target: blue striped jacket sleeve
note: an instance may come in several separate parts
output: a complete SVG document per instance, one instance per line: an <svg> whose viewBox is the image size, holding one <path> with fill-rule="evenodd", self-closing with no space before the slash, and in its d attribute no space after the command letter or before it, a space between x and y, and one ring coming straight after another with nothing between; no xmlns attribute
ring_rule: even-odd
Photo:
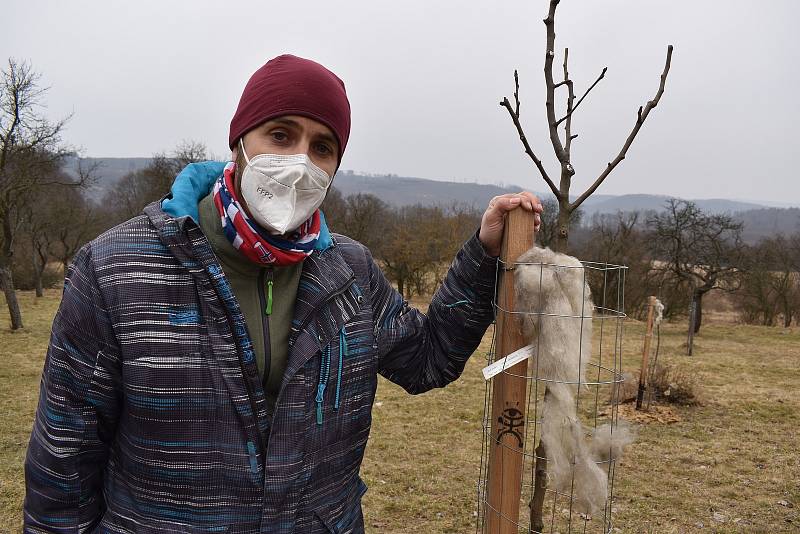
<svg viewBox="0 0 800 534"><path fill-rule="evenodd" d="M486 329L493 319L493 300L497 262L496 258L487 255L475 233L464 245L456 256L442 284L433 296L427 315L409 305L390 284L375 263L371 262L371 283L376 321L375 328L378 344L379 372L388 379L414 394L444 386L460 376L468 359L478 346Z"/></svg>
<svg viewBox="0 0 800 534"><path fill-rule="evenodd" d="M109 444L113 438L120 405L120 372L119 352L96 278L90 249L88 244L79 253L68 271L62 301L53 323L50 342L42 375L39 402L25 462L26 495L24 505L25 532L74 533L88 531L96 525L105 509L102 490L104 467L107 461Z"/></svg>

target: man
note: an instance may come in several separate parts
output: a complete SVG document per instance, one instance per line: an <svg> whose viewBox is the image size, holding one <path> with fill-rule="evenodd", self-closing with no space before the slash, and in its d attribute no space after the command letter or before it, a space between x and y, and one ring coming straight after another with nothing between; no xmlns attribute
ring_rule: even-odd
<svg viewBox="0 0 800 534"><path fill-rule="evenodd" d="M360 498L367 489L358 474L369 432L378 372L415 394L457 379L492 319L493 286L505 212L518 206L540 212L539 199L528 193L495 197L485 212L479 232L460 250L426 315L408 306L382 275L366 248L347 237L330 234L319 209L347 145L351 114L343 83L320 64L292 56L279 56L260 68L249 80L231 124L229 142L234 162L191 164L178 175L167 198L146 207L143 214L104 233L83 248L69 270L44 369L39 405L26 460L25 531L30 532L174 533L179 532L282 533L363 532Z"/></svg>

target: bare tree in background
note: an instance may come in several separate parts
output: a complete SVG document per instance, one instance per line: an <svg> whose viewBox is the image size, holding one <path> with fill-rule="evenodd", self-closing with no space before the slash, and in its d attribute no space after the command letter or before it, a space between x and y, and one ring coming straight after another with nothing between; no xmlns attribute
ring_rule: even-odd
<svg viewBox="0 0 800 534"><path fill-rule="evenodd" d="M69 264L81 247L98 233L100 221L97 207L83 195L81 191L73 187L58 186L56 197L50 199L47 213L52 226L50 233L51 253L53 258L59 261L64 274L66 275Z"/></svg>
<svg viewBox="0 0 800 534"><path fill-rule="evenodd" d="M372 251L373 255L380 255L380 248L385 235L390 208L388 204L376 196L368 193L359 193L347 196L345 200L347 217L338 225L342 233L360 242Z"/></svg>
<svg viewBox="0 0 800 534"><path fill-rule="evenodd" d="M550 0L548 14L544 21L546 28L546 43L544 69L546 92L546 113L551 144L560 165L560 180L557 186L531 147L520 121L519 79L517 71L514 72L515 88L513 105L506 96L499 105L506 108L516 128L525 151L534 163L558 202L557 237L554 244L555 250L566 252L569 238L570 219L575 211L603 182L606 178L625 157L637 134L652 110L657 106L664 91L667 76L670 68L673 46L669 45L659 87L654 98L638 109L635 123L617 156L607 165L588 188L572 202L570 198L570 188L576 171L571 162L572 141L579 136L572 132L572 117L589 93L605 76L608 68L603 68L599 76L577 100L573 84L568 69L569 49L565 47L563 65L563 81L556 82L554 76L555 44L555 16L560 0ZM559 119L556 114L556 89L563 87L567 90L565 114ZM559 129L563 124L563 140Z"/></svg>
<svg viewBox="0 0 800 534"><path fill-rule="evenodd" d="M642 217L640 212L620 212L613 214L597 214L593 217L588 229L588 237L584 246L580 251L580 255L602 263L628 266L623 278L618 271L615 277L609 277L608 272L603 270L587 269L585 273L596 305L605 307L607 302L611 302L624 289L620 286L624 283L625 310L628 315L643 318L646 314L647 299L653 289L650 277L651 257L648 245L648 238L641 222Z"/></svg>
<svg viewBox="0 0 800 534"><path fill-rule="evenodd" d="M187 164L209 160L208 150L202 142L185 140L178 144L171 154L161 152L154 154L148 165L142 169L126 174L114 188L106 194L103 204L113 207L113 213L106 214L112 221L117 222L126 220L139 214L146 205L162 197L169 192L175 178Z"/></svg>
<svg viewBox="0 0 800 534"><path fill-rule="evenodd" d="M61 177L55 173L59 166L64 153L60 145L60 135L67 119L52 123L39 113L42 104L41 100L47 89L39 85L40 77L28 63L9 59L7 67L0 73L0 224L2 228L0 239L0 281L6 298L13 331L23 327L22 318L16 296L11 268L13 259L15 239L21 223L20 207L26 205L39 189L59 183Z"/></svg>
<svg viewBox="0 0 800 534"><path fill-rule="evenodd" d="M666 210L649 218L647 223L652 232L651 245L656 260L662 260L654 269L662 273L665 283L683 284L690 290L695 308L694 332L698 334L702 321L702 299L705 294L713 290L733 291L739 288L739 269L742 263L743 246L741 236L743 225L728 215L714 214L705 214L692 202L672 198L665 203Z"/></svg>
<svg viewBox="0 0 800 534"><path fill-rule="evenodd" d="M747 248L743 256L741 279L741 287L735 296L740 315L746 323L774 326L780 317L783 328L788 328L800 309L800 258L796 247L800 244L800 234L793 237L778 236L764 239L755 245Z"/></svg>
<svg viewBox="0 0 800 534"><path fill-rule="evenodd" d="M31 254L31 271L36 298L43 296L43 275L52 254L51 232L53 228L52 222L46 215L40 206L36 206L32 203L28 203L20 209L20 218L22 225L21 237L26 241Z"/></svg>
<svg viewBox="0 0 800 534"><path fill-rule="evenodd" d="M334 186L331 186L328 191L320 209L324 214L327 223L331 231L343 233L343 230L347 215L347 204L345 199L340 190Z"/></svg>

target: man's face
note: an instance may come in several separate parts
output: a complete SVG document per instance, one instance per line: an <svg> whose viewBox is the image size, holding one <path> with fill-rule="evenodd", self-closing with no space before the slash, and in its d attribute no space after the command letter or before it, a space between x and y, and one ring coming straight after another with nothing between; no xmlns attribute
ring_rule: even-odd
<svg viewBox="0 0 800 534"><path fill-rule="evenodd" d="M242 139L248 159L260 154L272 154L287 155L306 154L312 162L332 177L338 165L338 143L332 131L322 123L306 117L294 115L286 115L268 121L247 132ZM238 145L233 151L234 160L237 164L238 175L244 167L238 163L243 160Z"/></svg>
<svg viewBox="0 0 800 534"><path fill-rule="evenodd" d="M268 121L247 132L242 139L248 159L260 154L274 154L287 155L306 154L312 162L332 177L338 165L339 146L336 138L331 130L322 123L302 116L286 115ZM236 195L240 200L241 205L252 220L252 215L246 202L241 193L241 178L246 162L240 149L241 147L238 143L231 153L236 165L234 184Z"/></svg>

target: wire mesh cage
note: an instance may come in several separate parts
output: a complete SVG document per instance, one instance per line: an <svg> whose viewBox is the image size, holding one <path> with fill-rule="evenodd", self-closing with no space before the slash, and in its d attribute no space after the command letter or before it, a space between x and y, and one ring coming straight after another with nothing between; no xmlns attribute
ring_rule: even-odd
<svg viewBox="0 0 800 534"><path fill-rule="evenodd" d="M615 466L628 432L619 423L615 399L623 379L621 361L624 307L625 266L579 260L536 247L512 263L500 262L500 276L513 271L513 297L503 299L503 290L510 290L498 280L495 304L495 331L487 361L480 477L478 483L478 516L475 532L496 534L544 532L555 533L579 532L583 533L610 532ZM505 330L520 334L522 348L509 353L509 347L500 338ZM516 387L516 395L507 393Z"/></svg>

